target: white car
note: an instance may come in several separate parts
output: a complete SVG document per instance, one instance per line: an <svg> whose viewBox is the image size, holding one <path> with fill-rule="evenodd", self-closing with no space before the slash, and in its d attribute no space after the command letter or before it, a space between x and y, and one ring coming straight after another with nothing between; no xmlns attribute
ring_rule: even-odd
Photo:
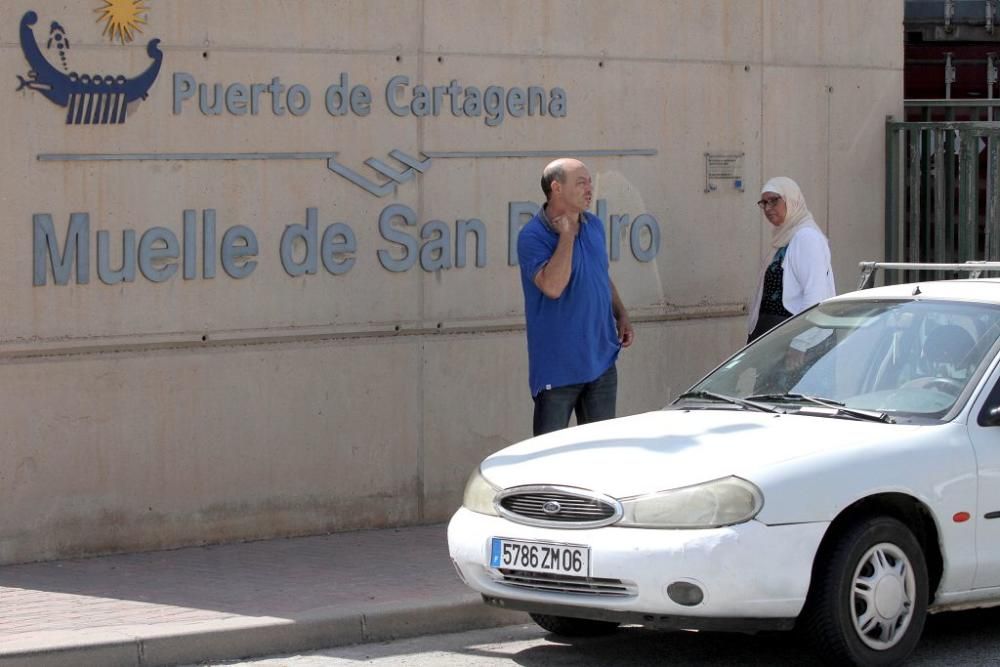
<svg viewBox="0 0 1000 667"><path fill-rule="evenodd" d="M747 631L796 628L806 632L824 659L836 664L897 665L915 648L928 612L1000 605L1000 280L952 280L875 288L833 298L790 320L737 353L665 409L559 431L518 443L487 457L468 480L463 503L448 527L450 554L462 579L491 605L530 612L537 624L558 635L607 633L622 623L656 627Z"/></svg>

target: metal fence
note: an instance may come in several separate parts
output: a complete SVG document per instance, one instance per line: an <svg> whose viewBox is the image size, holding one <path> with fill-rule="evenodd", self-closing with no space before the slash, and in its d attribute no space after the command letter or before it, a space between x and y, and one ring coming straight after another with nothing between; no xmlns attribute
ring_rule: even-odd
<svg viewBox="0 0 1000 667"><path fill-rule="evenodd" d="M958 121L930 121L902 122L886 119L886 163L885 260L889 262L921 262L954 263L976 260L1000 260L1000 184L998 174L1000 162L1000 122ZM886 282L895 282L908 277L887 271Z"/></svg>

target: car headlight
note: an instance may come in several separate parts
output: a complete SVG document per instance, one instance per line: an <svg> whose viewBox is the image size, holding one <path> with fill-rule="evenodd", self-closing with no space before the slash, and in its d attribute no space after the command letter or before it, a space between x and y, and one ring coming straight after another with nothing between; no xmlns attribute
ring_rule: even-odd
<svg viewBox="0 0 1000 667"><path fill-rule="evenodd" d="M745 522L753 518L763 506L763 494L754 484L737 477L728 477L696 485L622 500L623 516L618 525L654 528L708 528L724 526Z"/></svg>
<svg viewBox="0 0 1000 667"><path fill-rule="evenodd" d="M494 499L499 489L488 482L482 475L478 468L471 474L465 486L463 498L463 507L475 512L495 516L499 516L494 506Z"/></svg>

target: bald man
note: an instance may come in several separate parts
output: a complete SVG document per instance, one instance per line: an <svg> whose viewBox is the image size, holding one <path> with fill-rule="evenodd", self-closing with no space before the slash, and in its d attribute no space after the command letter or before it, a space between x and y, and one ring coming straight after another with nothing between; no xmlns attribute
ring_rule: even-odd
<svg viewBox="0 0 1000 667"><path fill-rule="evenodd" d="M617 387L616 362L620 349L632 345L635 331L610 276L605 232L601 220L587 211L594 195L590 173L584 163L570 158L562 158L549 163L542 172L541 184L546 201L539 213L524 226L518 235L518 255L524 294L529 360L529 383L534 403L533 432L537 435L565 428L574 412L578 424L613 418L615 414Z"/></svg>

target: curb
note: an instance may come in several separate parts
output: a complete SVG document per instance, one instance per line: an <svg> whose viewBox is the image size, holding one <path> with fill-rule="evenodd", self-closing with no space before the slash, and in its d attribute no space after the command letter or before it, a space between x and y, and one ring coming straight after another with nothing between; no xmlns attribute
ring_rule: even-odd
<svg viewBox="0 0 1000 667"><path fill-rule="evenodd" d="M163 667L316 650L352 644L386 641L401 638L523 623L529 620L527 614L493 608L484 604L479 594L469 594L457 599L433 602L379 603L347 612L338 607L316 609L292 618L258 617L236 617L210 623L122 627L111 630L92 630L69 633L48 632L6 642L0 648L0 662L6 667L78 667L82 665L100 665L108 667Z"/></svg>

